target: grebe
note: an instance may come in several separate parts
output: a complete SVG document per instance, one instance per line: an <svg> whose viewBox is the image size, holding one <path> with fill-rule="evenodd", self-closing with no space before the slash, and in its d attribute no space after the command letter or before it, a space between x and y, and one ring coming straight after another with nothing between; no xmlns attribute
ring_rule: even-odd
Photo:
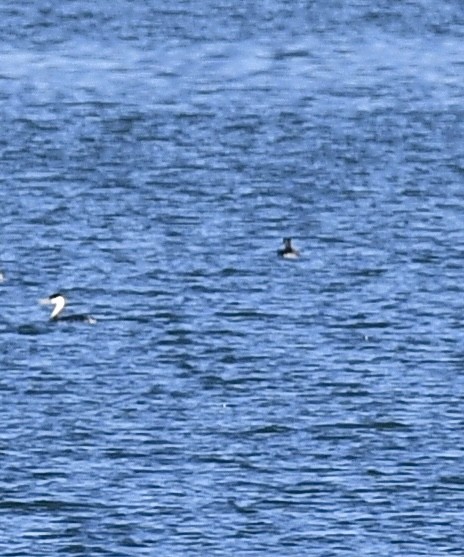
<svg viewBox="0 0 464 557"><path fill-rule="evenodd" d="M47 305L55 305L50 316L50 321L72 321L85 322L91 324L96 324L96 319L89 315L85 314L81 314L61 315L67 301L65 297L60 293L55 293L47 298L40 300L40 303Z"/></svg>
<svg viewBox="0 0 464 557"><path fill-rule="evenodd" d="M300 253L299 251L292 246L292 239L288 237L283 239L283 241L284 247L278 250L277 252L279 256L284 258L291 259L295 259L299 257Z"/></svg>

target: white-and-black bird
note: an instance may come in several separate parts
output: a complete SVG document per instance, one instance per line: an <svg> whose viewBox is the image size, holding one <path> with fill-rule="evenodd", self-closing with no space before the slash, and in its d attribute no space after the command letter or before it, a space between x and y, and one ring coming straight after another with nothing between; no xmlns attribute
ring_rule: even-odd
<svg viewBox="0 0 464 557"><path fill-rule="evenodd" d="M40 300L40 303L46 305L53 305L54 307L51 313L50 317L50 321L61 321L84 322L91 324L96 324L96 319L90 315L86 314L76 314L62 315L63 309L65 308L67 301L65 297L60 293L55 293L47 298Z"/></svg>

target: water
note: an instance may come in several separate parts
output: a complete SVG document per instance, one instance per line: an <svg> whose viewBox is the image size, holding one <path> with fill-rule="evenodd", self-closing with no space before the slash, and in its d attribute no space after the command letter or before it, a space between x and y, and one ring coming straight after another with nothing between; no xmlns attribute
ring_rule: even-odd
<svg viewBox="0 0 464 557"><path fill-rule="evenodd" d="M461 285L463 272L463 8L461 2L260 1L104 2L4 2L0 8L0 148L1 266L6 278L0 286L0 455L0 553L4 556L288 555L293 556L461 555L464 544L464 453L462 445L464 389ZM48 323L47 311L36 301L58 290L67 293L71 311L90 311L98 320L96 326ZM275 256L283 236L292 236L303 254L299 261L279 261Z"/></svg>

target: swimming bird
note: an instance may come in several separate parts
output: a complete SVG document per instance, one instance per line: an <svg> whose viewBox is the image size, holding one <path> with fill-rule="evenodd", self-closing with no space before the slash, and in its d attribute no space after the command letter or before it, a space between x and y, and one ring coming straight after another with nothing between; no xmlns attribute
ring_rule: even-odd
<svg viewBox="0 0 464 557"><path fill-rule="evenodd" d="M276 253L281 257L289 259L295 259L299 257L300 253L299 251L292 246L292 239L289 237L285 237L287 238L283 238L283 244L284 244L283 248L279 249Z"/></svg>
<svg viewBox="0 0 464 557"><path fill-rule="evenodd" d="M50 321L62 321L85 322L91 324L95 324L97 319L87 314L78 314L62 315L62 312L67 302L66 298L60 293L55 293L47 298L40 300L40 303L46 305L53 305L54 307L51 313L50 317Z"/></svg>

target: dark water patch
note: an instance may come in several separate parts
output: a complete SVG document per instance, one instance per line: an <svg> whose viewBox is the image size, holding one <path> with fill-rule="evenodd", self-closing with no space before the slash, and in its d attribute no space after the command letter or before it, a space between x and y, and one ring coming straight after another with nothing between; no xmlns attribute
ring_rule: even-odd
<svg viewBox="0 0 464 557"><path fill-rule="evenodd" d="M290 433L293 431L292 428L275 424L273 425L267 425L260 427L251 429L245 432L241 432L241 434L249 436L259 435L260 436L270 435L270 436Z"/></svg>
<svg viewBox="0 0 464 557"><path fill-rule="evenodd" d="M411 427L408 425L400 422L390 421L377 421L366 425L367 427L371 427L378 430L411 430Z"/></svg>
<svg viewBox="0 0 464 557"><path fill-rule="evenodd" d="M33 336L37 335L46 334L50 332L50 330L48 327L42 326L41 327L33 324L27 325L29 324L24 324L26 325L20 325L17 330L18 330L18 334L23 335L29 335Z"/></svg>

